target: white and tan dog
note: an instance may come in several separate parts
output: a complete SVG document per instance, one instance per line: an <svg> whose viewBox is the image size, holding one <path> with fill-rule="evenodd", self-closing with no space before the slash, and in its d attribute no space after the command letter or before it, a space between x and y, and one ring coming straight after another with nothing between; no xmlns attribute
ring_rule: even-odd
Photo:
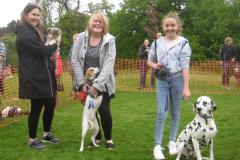
<svg viewBox="0 0 240 160"><path fill-rule="evenodd" d="M86 100L83 112L82 123L82 138L80 147L79 151L82 152L84 148L84 140L88 130L90 129L92 131L91 140L94 146L98 146L95 142L95 138L99 130L99 127L96 116L97 112L97 110L99 107L102 101L103 96L101 95L99 95L95 97L93 97L89 94L88 93ZM91 67L89 68L88 68L85 74L85 78L86 82L93 82L99 72L99 70L100 69Z"/></svg>
<svg viewBox="0 0 240 160"><path fill-rule="evenodd" d="M55 27L50 27L52 28L48 28L47 31L47 36L46 45L51 45L55 43L57 43L58 47L60 46L61 38L61 31L60 29Z"/></svg>
<svg viewBox="0 0 240 160"><path fill-rule="evenodd" d="M193 109L196 114L195 118L192 120L180 134L177 140L177 147L178 151L177 160L183 159L187 159L191 157L195 157L199 160L207 159L214 160L213 147L213 139L217 132L217 130L213 117L212 112L216 110L216 106L210 98L206 96L202 96L197 99L193 108ZM210 156L209 158L203 157L201 155L201 149L209 145L209 150Z"/></svg>

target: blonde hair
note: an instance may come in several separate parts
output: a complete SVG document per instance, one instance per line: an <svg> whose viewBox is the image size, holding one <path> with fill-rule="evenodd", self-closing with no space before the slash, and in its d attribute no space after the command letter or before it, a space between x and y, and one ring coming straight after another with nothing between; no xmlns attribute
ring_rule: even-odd
<svg viewBox="0 0 240 160"><path fill-rule="evenodd" d="M181 21L179 17L179 13L175 12L171 12L173 11L169 12L166 16L163 17L162 21L162 25L163 25L165 20L168 18L172 18L176 20L178 26L177 35L181 35L182 31L183 22Z"/></svg>
<svg viewBox="0 0 240 160"><path fill-rule="evenodd" d="M72 37L73 43L74 43L78 35L78 33L75 33Z"/></svg>
<svg viewBox="0 0 240 160"><path fill-rule="evenodd" d="M109 32L109 21L108 19L102 12L99 11L95 12L94 12L89 19L87 26L87 28L86 28L90 34L92 31L92 26L93 20L95 17L99 19L101 22L103 26L103 34L105 34Z"/></svg>
<svg viewBox="0 0 240 160"><path fill-rule="evenodd" d="M224 42L227 43L230 41L233 41L233 38L229 37L226 37Z"/></svg>

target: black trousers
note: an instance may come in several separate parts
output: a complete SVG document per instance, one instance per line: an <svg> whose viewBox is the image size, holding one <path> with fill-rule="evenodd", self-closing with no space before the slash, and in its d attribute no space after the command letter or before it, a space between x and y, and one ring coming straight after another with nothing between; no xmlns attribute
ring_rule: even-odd
<svg viewBox="0 0 240 160"><path fill-rule="evenodd" d="M39 119L43 106L44 106L43 119L43 131L46 132L50 132L51 128L51 126L54 114L54 110L56 105L56 97L49 97L51 98L35 99L31 99L31 108L30 113L28 119L29 137L30 138L36 138Z"/></svg>
<svg viewBox="0 0 240 160"><path fill-rule="evenodd" d="M103 95L102 103L101 104L98 110L98 111L100 115L101 120L101 124L104 134L105 139L107 140L111 140L112 138L112 116L110 110L110 98L108 94L104 92ZM100 129L96 137L96 140L101 140L102 138L101 129ZM99 123L99 120L98 121Z"/></svg>

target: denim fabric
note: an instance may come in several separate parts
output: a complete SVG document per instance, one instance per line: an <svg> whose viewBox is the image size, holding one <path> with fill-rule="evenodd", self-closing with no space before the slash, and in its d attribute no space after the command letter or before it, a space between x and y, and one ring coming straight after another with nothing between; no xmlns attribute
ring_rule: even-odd
<svg viewBox="0 0 240 160"><path fill-rule="evenodd" d="M180 115L180 108L182 96L183 88L183 79L182 75L174 78L170 78L167 80L158 79L157 94L157 102L158 104L157 109L157 113L155 125L155 145L161 145L162 143L163 136L164 126L168 111L170 109L171 118L171 122L169 140L176 141L176 137L178 132L179 127ZM169 109L168 104L170 104L170 108Z"/></svg>

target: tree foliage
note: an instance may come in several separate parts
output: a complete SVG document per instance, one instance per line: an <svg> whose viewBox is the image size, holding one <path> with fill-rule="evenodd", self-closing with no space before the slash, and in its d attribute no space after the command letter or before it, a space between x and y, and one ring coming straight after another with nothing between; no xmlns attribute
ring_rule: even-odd
<svg viewBox="0 0 240 160"><path fill-rule="evenodd" d="M240 0L123 0L118 11L114 11L114 6L107 0L102 0L98 3L88 3L88 10L81 10L81 0L34 0L42 5L44 18L44 22L46 26L56 26L62 29L62 34L61 53L67 55L72 43L72 35L75 33L84 31L90 13L96 10L100 10L107 14L110 20L110 32L116 37L117 57L122 58L137 58L139 46L143 43L144 39L147 38L153 41L155 33L158 31L162 32L161 22L163 17L170 11L175 11L179 12L180 17L183 21L183 36L189 40L193 52L192 56L192 60L214 60L218 59L219 50L223 44L225 37L229 36L233 37L235 46L240 42ZM6 31L13 30L15 22L10 22L7 29L0 29L0 33L2 34Z"/></svg>

